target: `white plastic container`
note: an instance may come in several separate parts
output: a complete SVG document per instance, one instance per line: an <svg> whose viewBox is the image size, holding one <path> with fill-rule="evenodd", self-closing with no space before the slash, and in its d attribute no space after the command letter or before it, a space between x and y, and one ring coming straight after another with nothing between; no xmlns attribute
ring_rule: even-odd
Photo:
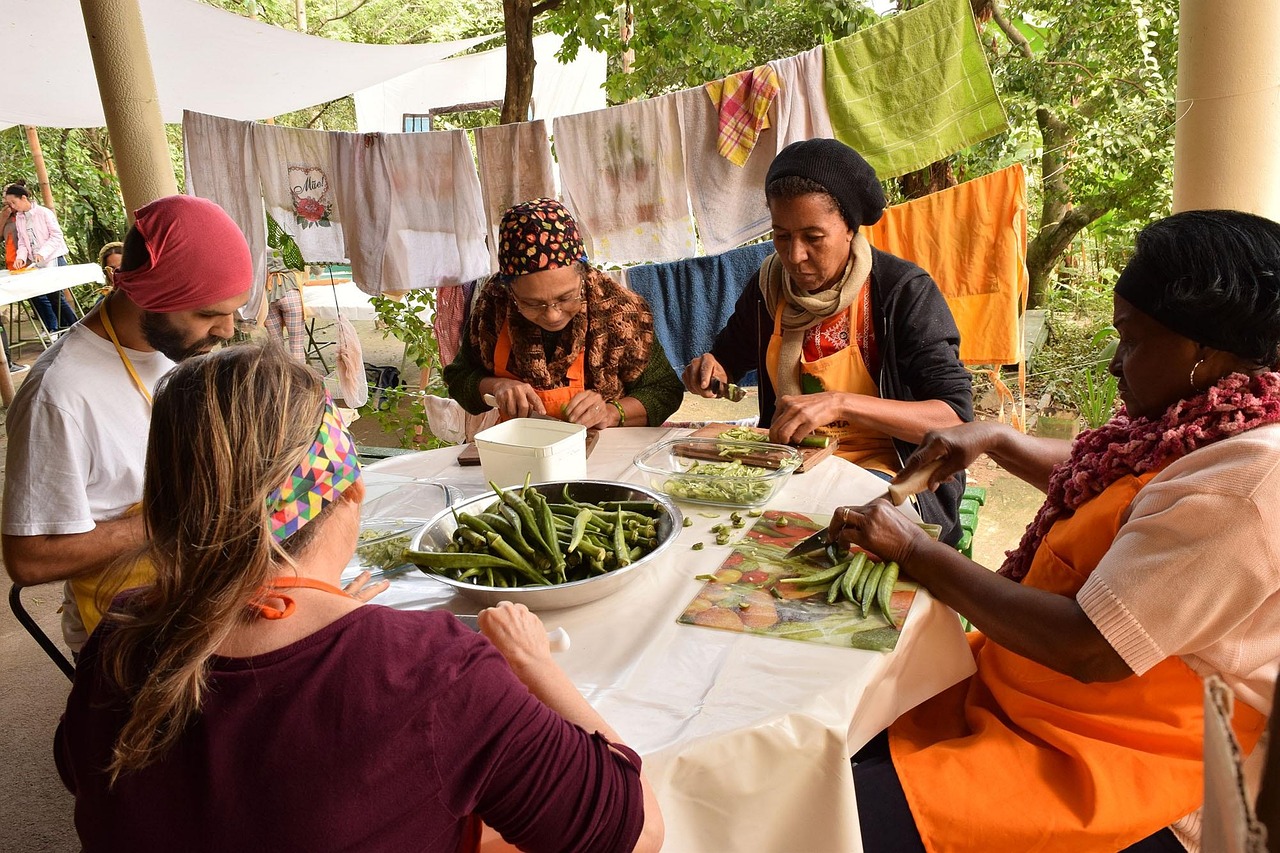
<svg viewBox="0 0 1280 853"><path fill-rule="evenodd" d="M495 425L476 434L475 441L485 477L501 486L522 485L528 475L533 482L580 480L586 478L586 429L583 425L543 419L517 418Z"/></svg>

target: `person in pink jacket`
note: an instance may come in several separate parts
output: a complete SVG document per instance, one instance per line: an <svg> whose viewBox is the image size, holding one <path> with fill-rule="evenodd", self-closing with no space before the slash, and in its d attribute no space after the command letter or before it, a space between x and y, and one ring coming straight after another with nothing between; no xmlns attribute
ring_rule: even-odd
<svg viewBox="0 0 1280 853"><path fill-rule="evenodd" d="M13 265L16 270L32 267L44 267L66 265L67 246L61 229L53 212L34 203L24 181L20 180L4 188L4 202L11 212L15 234L16 248ZM64 296L60 294L47 294L33 297L29 300L48 332L55 333L75 323L77 318Z"/></svg>

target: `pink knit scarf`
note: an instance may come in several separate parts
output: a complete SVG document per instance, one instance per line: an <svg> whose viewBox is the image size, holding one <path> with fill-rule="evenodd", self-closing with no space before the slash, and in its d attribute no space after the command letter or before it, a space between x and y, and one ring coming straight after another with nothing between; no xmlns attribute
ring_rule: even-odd
<svg viewBox="0 0 1280 853"><path fill-rule="evenodd" d="M1122 477L1156 471L1199 448L1261 426L1280 422L1280 372L1268 372L1252 378L1242 373L1229 374L1204 393L1178 402L1158 418L1129 418L1123 407L1109 423L1078 435L1068 459L1053 469L1045 502L1025 532L1018 549L1009 552L999 574L1020 582L1026 576L1035 554L1048 531L1057 521L1071 516L1075 510Z"/></svg>

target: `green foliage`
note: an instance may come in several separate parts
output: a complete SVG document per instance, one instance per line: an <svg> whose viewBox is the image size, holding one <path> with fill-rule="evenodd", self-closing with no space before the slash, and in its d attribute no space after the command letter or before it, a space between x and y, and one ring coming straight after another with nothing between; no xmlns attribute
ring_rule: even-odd
<svg viewBox="0 0 1280 853"><path fill-rule="evenodd" d="M770 2L766 0L661 0L637 10L630 46L636 55L629 74L622 74L620 66L613 64L605 86L610 100L616 102L656 95L697 85L775 59L805 51L822 42L847 35L879 18L863 0L842 3L837 0ZM621 41L619 6L603 0L568 0L549 15L549 28L565 37L561 55L566 61L575 57L581 45L617 57L628 47Z"/></svg>
<svg viewBox="0 0 1280 853"><path fill-rule="evenodd" d="M1118 394L1118 379L1103 369L1094 368L1080 372L1070 387L1072 391L1072 401L1089 429L1095 429L1107 423L1114 416Z"/></svg>
<svg viewBox="0 0 1280 853"><path fill-rule="evenodd" d="M1178 4L1173 0L1112 0L1084 3L1067 0L1013 0L1006 4L1006 15L1030 43L1034 55L1028 59L990 22L985 36L994 49L993 68L1014 128L1005 144L1031 163L1044 152L1035 111L1043 108L1065 124L1070 138L1058 148L1067 197L1061 202L1115 212L1109 226L1122 241L1138 226L1168 211L1170 203L1175 105ZM1055 192L1050 182L1057 175L1043 175L1036 189Z"/></svg>
<svg viewBox="0 0 1280 853"><path fill-rule="evenodd" d="M424 449L446 445L430 434L425 408L419 400L423 395L446 396L442 378L439 347L432 325L424 317L433 317L436 305L436 291L430 287L408 292L400 302L380 296L370 297L383 329L383 339L393 336L405 344L405 358L410 359L429 379L423 390L402 387L385 393L385 404L377 408L371 396L370 403L360 409L362 417L373 417L386 433L397 433L402 447ZM429 438L426 442L418 439L419 433Z"/></svg>
<svg viewBox="0 0 1280 853"><path fill-rule="evenodd" d="M96 262L98 250L105 243L121 239L125 229L124 210L105 129L43 129L38 133L50 178L56 215L68 245L70 263ZM37 184L34 165L23 128L15 127L0 132L0 179L6 184L23 178L35 199L43 204Z"/></svg>

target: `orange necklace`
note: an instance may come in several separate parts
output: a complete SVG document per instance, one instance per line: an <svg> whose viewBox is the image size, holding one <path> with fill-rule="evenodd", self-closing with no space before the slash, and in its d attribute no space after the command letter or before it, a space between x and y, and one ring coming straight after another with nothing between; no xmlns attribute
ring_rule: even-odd
<svg viewBox="0 0 1280 853"><path fill-rule="evenodd" d="M249 604L249 608L259 617L270 620L277 620L289 617L296 611L296 603L292 597L281 591L298 588L314 589L350 598L351 597L345 590L326 582L304 577L287 577L277 579L261 587ZM272 599L277 599L283 602L283 607L276 607L266 602Z"/></svg>

